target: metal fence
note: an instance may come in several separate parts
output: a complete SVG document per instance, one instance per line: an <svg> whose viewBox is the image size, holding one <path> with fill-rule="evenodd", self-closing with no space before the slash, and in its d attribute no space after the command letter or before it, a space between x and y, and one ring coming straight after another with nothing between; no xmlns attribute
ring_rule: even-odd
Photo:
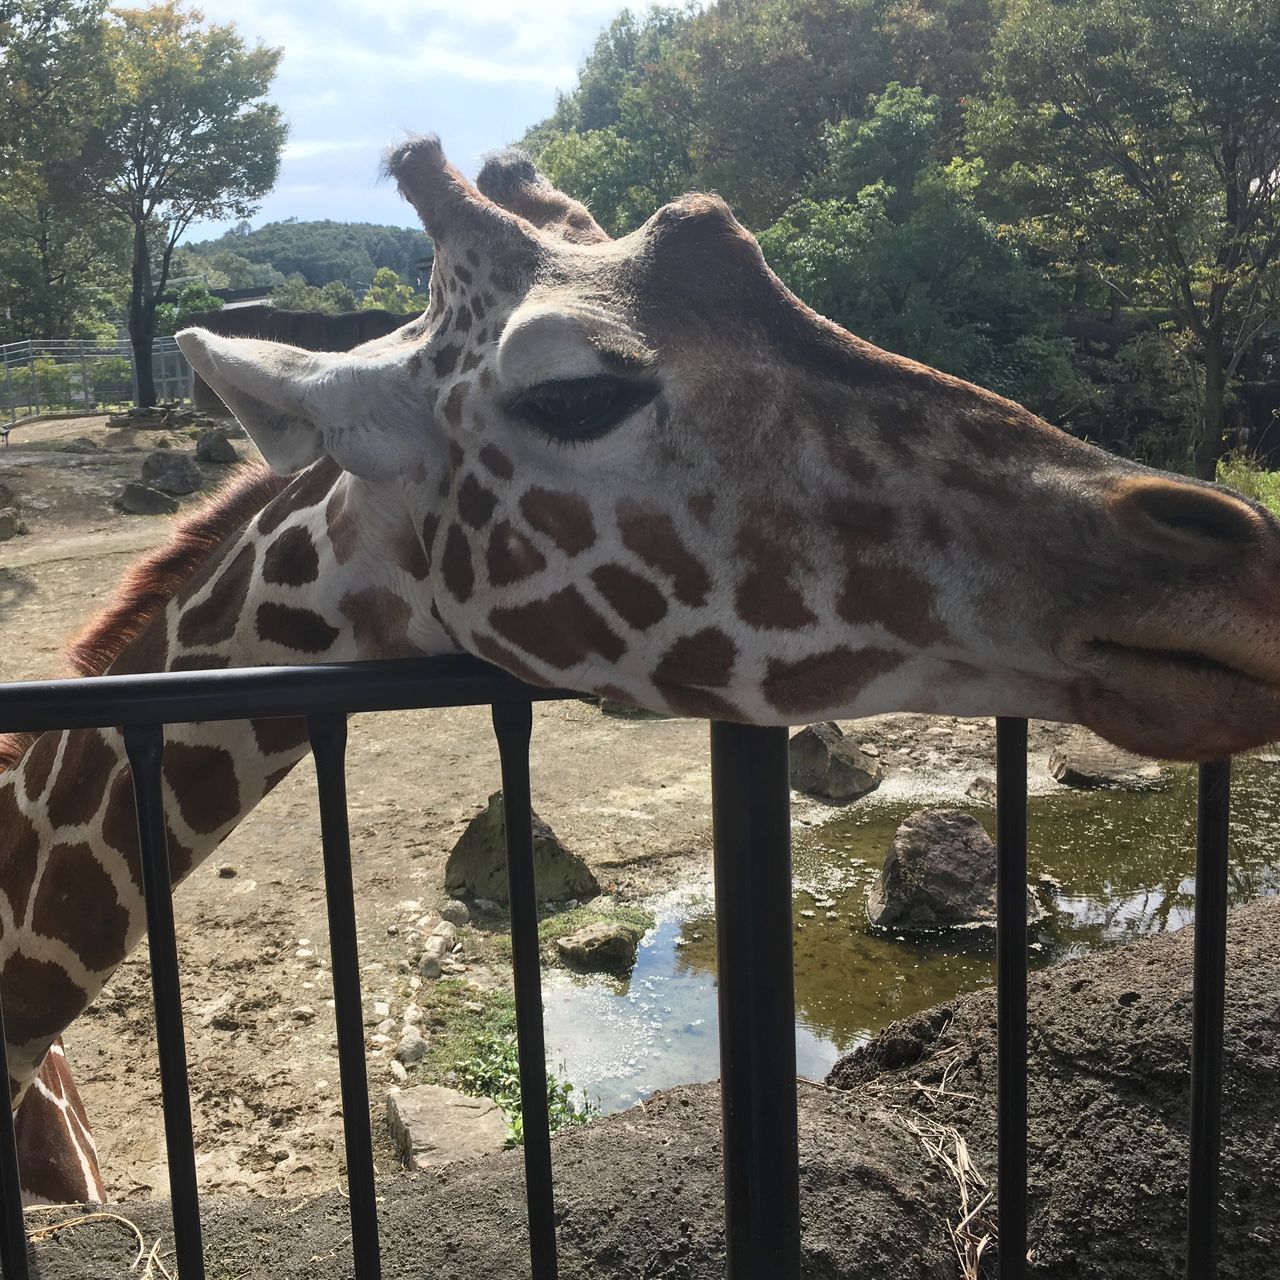
<svg viewBox="0 0 1280 1280"><path fill-rule="evenodd" d="M555 1280L557 1261L531 825L529 757L533 701L575 696L528 686L476 659L454 658L101 678L0 686L0 731L122 727L136 798L151 958L177 1260L183 1280L201 1280L205 1274L161 783L165 723L305 715L316 766L332 957L355 1277L377 1280L380 1263L344 770L347 713L471 705L491 706L504 788L531 1270L534 1280ZM787 730L711 723L711 748L727 1262L729 1280L798 1280L801 1272ZM997 721L998 1258L1000 1280L1023 1280L1027 1273L1027 724L1022 719ZM1200 767L1187 1260L1188 1280L1210 1280L1216 1266L1225 963L1229 763ZM11 1112L0 1105L0 1265L6 1280L29 1280Z"/></svg>
<svg viewBox="0 0 1280 1280"><path fill-rule="evenodd" d="M99 412L126 406L136 401L136 375L134 354L129 340L33 339L0 345L0 422L6 417L10 425L47 414ZM190 401L192 394L192 370L172 337L159 337L154 342L152 360L157 396L161 402Z"/></svg>

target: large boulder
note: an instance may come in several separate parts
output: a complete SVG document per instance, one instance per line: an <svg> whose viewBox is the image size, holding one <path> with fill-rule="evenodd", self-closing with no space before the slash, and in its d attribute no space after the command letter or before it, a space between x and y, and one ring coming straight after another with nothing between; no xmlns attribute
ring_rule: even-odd
<svg viewBox="0 0 1280 1280"><path fill-rule="evenodd" d="M217 428L201 431L197 438L195 454L197 461L218 464L231 464L240 461L240 455L228 438L226 432Z"/></svg>
<svg viewBox="0 0 1280 1280"><path fill-rule="evenodd" d="M803 728L790 738L790 779L792 788L801 792L839 801L854 800L874 790L882 782L883 772L879 760L864 752L844 734L836 722L822 722Z"/></svg>
<svg viewBox="0 0 1280 1280"><path fill-rule="evenodd" d="M629 974L635 965L641 933L635 928L618 923L598 922L583 927L556 940L557 951L564 960L573 967L585 970Z"/></svg>
<svg viewBox="0 0 1280 1280"><path fill-rule="evenodd" d="M445 875L445 888L450 894L505 902L509 900L506 859L503 796L500 790L491 796L486 807L473 818L449 855ZM601 890L598 881L584 861L565 847L549 826L533 813L534 858L537 895L540 901L562 901L595 897Z"/></svg>
<svg viewBox="0 0 1280 1280"><path fill-rule="evenodd" d="M170 494L182 495L196 492L204 486L205 478L197 462L190 454L170 449L159 449L148 455L142 465L141 477L144 482L154 488Z"/></svg>
<svg viewBox="0 0 1280 1280"><path fill-rule="evenodd" d="M388 1096L387 1117L391 1137L405 1164L412 1169L424 1169L502 1151L506 1145L507 1127L503 1112L493 1100L471 1096L441 1086L419 1085L394 1091Z"/></svg>
<svg viewBox="0 0 1280 1280"><path fill-rule="evenodd" d="M13 537L27 532L27 527L15 509L11 508L0 509L0 541L6 541Z"/></svg>
<svg viewBox="0 0 1280 1280"><path fill-rule="evenodd" d="M5 482L0 481L0 509L12 507L16 505L16 496L13 490Z"/></svg>
<svg viewBox="0 0 1280 1280"><path fill-rule="evenodd" d="M957 809L919 810L902 822L887 853L880 875L867 892L867 913L871 924L906 931L962 927L994 927L996 920L996 848L984 828L972 815ZM1045 914L1032 892L1028 889L1027 912L1029 921L1039 921Z"/></svg>
<svg viewBox="0 0 1280 1280"><path fill-rule="evenodd" d="M116 504L124 511L131 514L148 515L173 514L179 509L179 505L175 499L155 488L135 482L127 483Z"/></svg>
<svg viewBox="0 0 1280 1280"><path fill-rule="evenodd" d="M1167 786L1170 781L1168 771L1155 762L1125 751L1106 742L1088 729L1077 727L1051 755L1049 767L1052 777L1063 785L1080 788L1096 788L1101 787L1131 790L1156 790Z"/></svg>

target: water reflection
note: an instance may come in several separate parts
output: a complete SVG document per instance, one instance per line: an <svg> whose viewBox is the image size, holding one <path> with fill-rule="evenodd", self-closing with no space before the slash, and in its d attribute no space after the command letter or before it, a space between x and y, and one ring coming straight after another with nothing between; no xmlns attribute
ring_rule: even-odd
<svg viewBox="0 0 1280 1280"><path fill-rule="evenodd" d="M994 939L980 932L911 940L868 930L863 897L899 824L917 805L903 802L856 807L838 822L796 834L794 855L797 1046L801 1074L821 1077L835 1059L892 1021L994 981ZM657 1088L718 1075L715 991L715 926L709 881L656 900L657 925L643 941L638 966L629 982L549 972L544 985L548 1047L552 1060L610 1111L629 1105ZM1171 788L1160 793L1058 792L1030 800L1029 856L1032 875L1052 874L1063 886L1052 920L1033 931L1033 963L1039 965L1181 926L1191 921L1194 905L1195 771L1181 770ZM1233 794L1231 902L1280 893L1280 848L1274 834L1280 815L1280 767L1246 759L1237 764ZM969 804L968 808L992 831L994 812Z"/></svg>

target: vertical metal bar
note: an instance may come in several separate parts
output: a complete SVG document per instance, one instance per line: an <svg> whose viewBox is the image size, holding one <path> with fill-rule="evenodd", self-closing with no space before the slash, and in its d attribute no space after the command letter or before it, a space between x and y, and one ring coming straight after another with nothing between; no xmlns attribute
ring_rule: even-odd
<svg viewBox="0 0 1280 1280"><path fill-rule="evenodd" d="M341 714L309 715L308 726L317 776L336 1017L354 1266L357 1280L378 1280L381 1274L368 1085L365 1052L344 762L347 734L346 717Z"/></svg>
<svg viewBox="0 0 1280 1280"><path fill-rule="evenodd" d="M800 1234L788 750L788 730L714 722L711 726L711 752L726 1231L728 1280L799 1280L801 1259Z"/></svg>
<svg viewBox="0 0 1280 1280"><path fill-rule="evenodd" d="M556 1280L558 1273L540 969L537 904L533 852L529 759L532 724L532 704L525 700L493 704L492 719L500 753L509 887L514 978L532 1280Z"/></svg>
<svg viewBox="0 0 1280 1280"><path fill-rule="evenodd" d="M6 1100L0 1107L0 1274L7 1280L28 1280L30 1275L21 1196L20 1172L17 1155L13 1112L7 1097L8 1068L7 1049L2 1012L0 1010L0 1078L6 1082Z"/></svg>
<svg viewBox="0 0 1280 1280"><path fill-rule="evenodd" d="M82 394L86 412L91 412L93 405L89 373L84 341L82 338L79 342L79 355L82 377Z"/></svg>
<svg viewBox="0 0 1280 1280"><path fill-rule="evenodd" d="M158 725L126 725L123 734L132 774L139 833L140 861L145 898L168 1165L177 1263L183 1280L204 1280L204 1268L187 1065L162 785L163 728Z"/></svg>
<svg viewBox="0 0 1280 1280"><path fill-rule="evenodd" d="M1027 723L1024 719L997 718L997 840L998 1200L999 1248L999 1280L1025 1280L1028 1242L1027 1211L1027 942L1026 898L1027 888Z"/></svg>
<svg viewBox="0 0 1280 1280"><path fill-rule="evenodd" d="M1222 1090L1229 850L1230 761L1201 764L1199 776L1193 998L1193 1032L1191 1080L1187 1280L1209 1280L1216 1275Z"/></svg>

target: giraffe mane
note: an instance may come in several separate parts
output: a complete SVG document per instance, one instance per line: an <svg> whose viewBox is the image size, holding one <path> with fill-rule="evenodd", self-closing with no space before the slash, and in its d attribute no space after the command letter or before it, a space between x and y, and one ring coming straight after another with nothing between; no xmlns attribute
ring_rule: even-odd
<svg viewBox="0 0 1280 1280"><path fill-rule="evenodd" d="M208 556L230 536L238 532L292 481L293 477L277 475L258 463L243 466L205 501L175 524L168 542L152 550L131 565L110 603L68 644L64 652L64 670L66 675L88 677L103 675L191 577ZM0 773L16 764L35 741L33 733L0 734Z"/></svg>

